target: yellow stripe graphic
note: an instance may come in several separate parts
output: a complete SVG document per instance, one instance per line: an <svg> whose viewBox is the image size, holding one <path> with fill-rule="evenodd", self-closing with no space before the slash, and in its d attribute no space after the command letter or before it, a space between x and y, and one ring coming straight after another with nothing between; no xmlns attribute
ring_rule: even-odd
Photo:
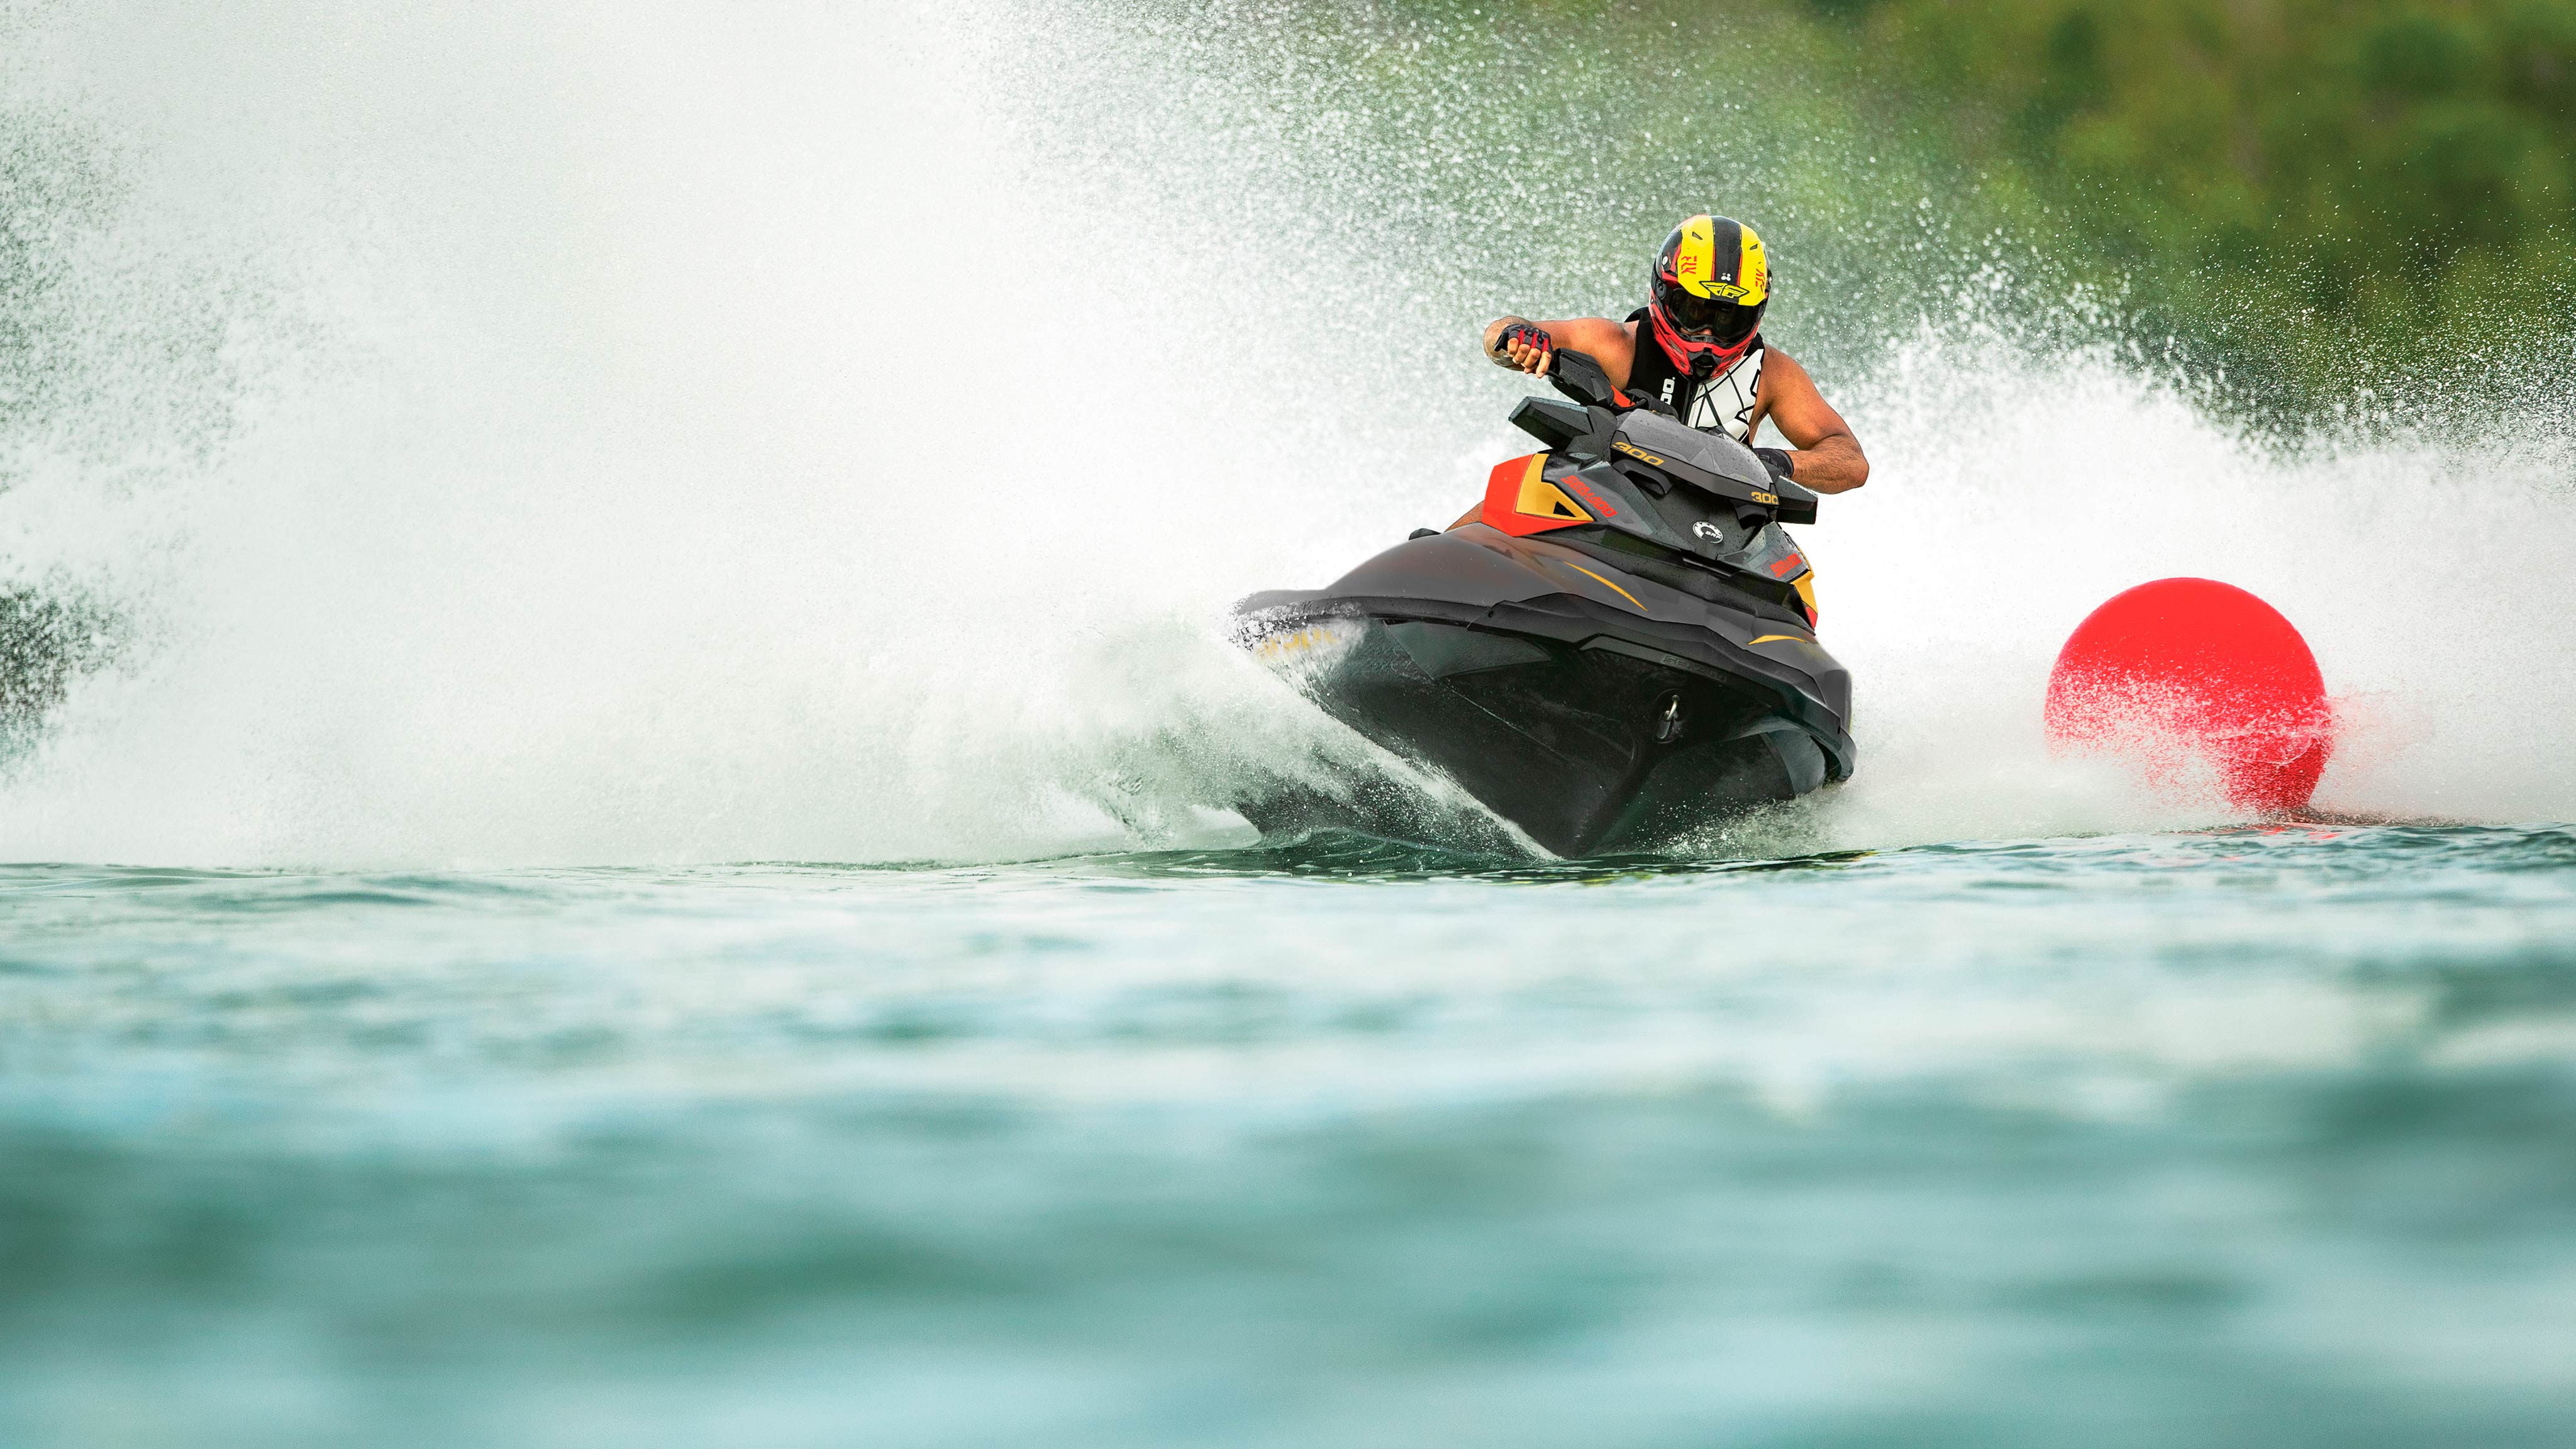
<svg viewBox="0 0 2576 1449"><path fill-rule="evenodd" d="M1525 515L1587 523L1595 521L1593 515L1584 509L1555 484L1544 479L1542 473L1547 454L1533 455L1523 477L1515 506L1517 511Z"/></svg>
<svg viewBox="0 0 2576 1449"><path fill-rule="evenodd" d="M1645 612L1645 606L1626 590L1608 579L1581 566L1568 563L1567 566L1594 579L1616 592L1634 606L1640 613Z"/></svg>
<svg viewBox="0 0 2576 1449"><path fill-rule="evenodd" d="M1717 257L1712 217L1704 214L1690 218L1683 226L1683 240L1675 258L1675 275L1684 287L1695 295L1710 296L1707 286L1716 276Z"/></svg>
<svg viewBox="0 0 2576 1449"><path fill-rule="evenodd" d="M1762 303L1767 297L1768 278L1766 253L1761 239L1749 225L1740 225L1742 250L1736 275L1737 299L1741 305L1750 306Z"/></svg>

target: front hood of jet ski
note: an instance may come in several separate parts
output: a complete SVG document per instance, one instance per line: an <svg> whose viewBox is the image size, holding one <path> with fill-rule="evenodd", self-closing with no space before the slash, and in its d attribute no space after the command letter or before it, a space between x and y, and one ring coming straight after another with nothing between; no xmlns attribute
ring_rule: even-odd
<svg viewBox="0 0 2576 1449"><path fill-rule="evenodd" d="M1816 641L1812 630L1682 592L1623 571L1595 555L1535 538L1515 538L1477 522L1388 548L1323 590L1264 592L1242 600L1235 611L1251 641L1292 637L1302 628L1334 616L1360 616L1385 622L1430 621L1551 641L1574 648L1604 651L1722 680L1758 698L1815 738L1830 762L1831 779L1848 778L1854 765L1850 674Z"/></svg>

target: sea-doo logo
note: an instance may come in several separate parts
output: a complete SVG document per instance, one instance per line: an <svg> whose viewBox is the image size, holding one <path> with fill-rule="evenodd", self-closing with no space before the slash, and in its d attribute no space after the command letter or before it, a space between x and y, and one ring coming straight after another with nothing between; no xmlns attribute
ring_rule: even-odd
<svg viewBox="0 0 2576 1449"><path fill-rule="evenodd" d="M1663 457L1647 452L1634 446L1623 439L1613 441L1612 445L1616 450L1638 459L1652 466L1661 467L1667 462Z"/></svg>
<svg viewBox="0 0 2576 1449"><path fill-rule="evenodd" d="M1564 480L1583 500L1591 505L1600 515L1615 516L1618 511L1615 506L1603 498L1579 477L1570 475Z"/></svg>
<svg viewBox="0 0 2576 1449"><path fill-rule="evenodd" d="M1712 523L1704 520L1695 523L1692 530L1695 535L1714 541L1722 541L1724 536L1723 531Z"/></svg>

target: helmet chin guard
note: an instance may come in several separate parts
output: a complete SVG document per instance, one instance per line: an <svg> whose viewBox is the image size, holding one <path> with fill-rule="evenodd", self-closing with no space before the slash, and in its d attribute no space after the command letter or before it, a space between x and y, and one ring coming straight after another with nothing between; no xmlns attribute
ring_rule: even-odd
<svg viewBox="0 0 2576 1449"><path fill-rule="evenodd" d="M1698 381L1704 381L1731 366L1748 352L1758 333L1749 334L1732 347L1721 347L1714 344L1693 342L1683 338L1671 324L1660 307L1649 302L1649 317L1655 340L1678 370Z"/></svg>

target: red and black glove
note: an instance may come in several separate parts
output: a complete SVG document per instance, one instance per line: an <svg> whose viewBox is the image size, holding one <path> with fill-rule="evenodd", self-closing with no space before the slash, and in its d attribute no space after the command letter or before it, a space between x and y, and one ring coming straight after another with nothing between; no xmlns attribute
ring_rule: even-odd
<svg viewBox="0 0 2576 1449"><path fill-rule="evenodd" d="M1545 375L1553 366L1554 341L1550 334L1533 324L1525 322L1514 322L1503 329L1496 342L1495 357L1500 361L1510 364L1509 350L1515 345L1533 347L1548 355L1539 370L1539 375Z"/></svg>

